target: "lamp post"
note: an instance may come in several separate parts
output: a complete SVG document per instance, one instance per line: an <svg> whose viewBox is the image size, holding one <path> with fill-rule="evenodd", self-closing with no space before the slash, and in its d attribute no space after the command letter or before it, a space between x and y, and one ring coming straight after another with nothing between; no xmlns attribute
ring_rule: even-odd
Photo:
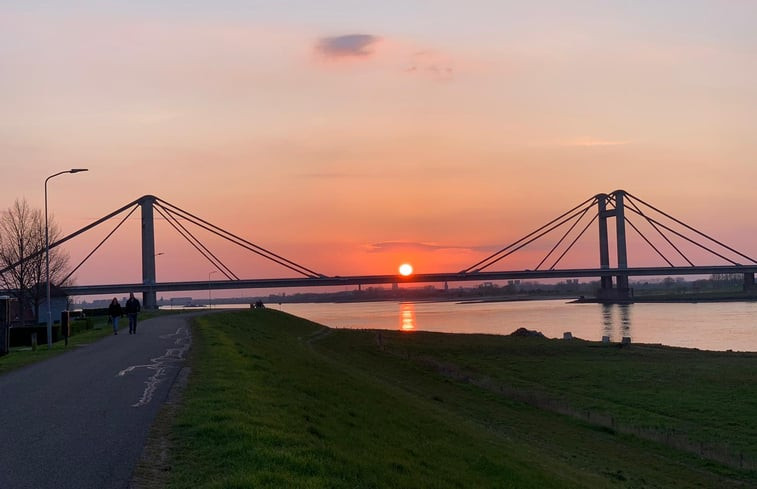
<svg viewBox="0 0 757 489"><path fill-rule="evenodd" d="M159 304L156 299L156 303L156 309L160 309L160 306L163 301L163 300L161 295L160 303ZM155 253L154 256L156 258L165 254L164 252L157 252L159 253Z"/></svg>
<svg viewBox="0 0 757 489"><path fill-rule="evenodd" d="M52 349L52 323L51 300L50 281L49 258L49 239L48 216L48 207L47 184L49 180L59 175L66 173L76 173L88 171L88 169L76 168L73 169L62 171L49 176L45 179L44 186L45 208L45 245L46 267L46 293L47 315L47 343L48 349Z"/></svg>
<svg viewBox="0 0 757 489"><path fill-rule="evenodd" d="M214 271L210 271L208 274L208 297L209 309L212 309L211 288L211 286L210 279L211 275L218 272L215 269Z"/></svg>

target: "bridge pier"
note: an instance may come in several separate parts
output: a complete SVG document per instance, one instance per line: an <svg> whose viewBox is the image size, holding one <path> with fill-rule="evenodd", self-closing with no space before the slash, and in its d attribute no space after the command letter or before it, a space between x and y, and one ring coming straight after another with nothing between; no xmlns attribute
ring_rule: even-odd
<svg viewBox="0 0 757 489"><path fill-rule="evenodd" d="M609 274L610 264L608 230L607 219L613 217L616 221L616 238L618 270L624 270L628 268L624 210L624 201L625 191L617 190L610 195L604 194L597 194L598 214L600 269L608 270L608 274L600 276L600 288L597 292L597 299L604 301L621 301L630 299L632 292L629 286L628 275L621 273L615 273L615 286L613 286L613 276ZM615 200L614 209L608 210L607 205L612 195Z"/></svg>
<svg viewBox="0 0 757 489"><path fill-rule="evenodd" d="M142 304L143 308L147 310L152 310L157 309L157 299L154 287L156 282L155 263L154 227L153 214L153 205L156 199L153 195L146 195L139 202L141 209L142 231L142 279L143 286L142 293L143 297Z"/></svg>
<svg viewBox="0 0 757 489"><path fill-rule="evenodd" d="M757 287L755 283L755 275L752 271L752 273L743 273L743 291L747 292L749 291L753 291L757 290Z"/></svg>

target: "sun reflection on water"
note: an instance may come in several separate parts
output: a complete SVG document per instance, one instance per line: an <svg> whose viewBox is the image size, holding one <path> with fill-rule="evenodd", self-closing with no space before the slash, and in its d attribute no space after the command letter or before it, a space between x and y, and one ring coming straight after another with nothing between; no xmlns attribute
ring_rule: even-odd
<svg viewBox="0 0 757 489"><path fill-rule="evenodd" d="M414 304L412 303L400 303L400 313L399 317L400 321L400 331L411 331L416 329L416 322Z"/></svg>

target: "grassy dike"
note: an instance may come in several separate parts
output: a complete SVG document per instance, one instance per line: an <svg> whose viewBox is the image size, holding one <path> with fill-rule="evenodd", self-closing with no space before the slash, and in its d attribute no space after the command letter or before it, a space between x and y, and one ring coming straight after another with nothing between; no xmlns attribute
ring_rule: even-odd
<svg viewBox="0 0 757 489"><path fill-rule="evenodd" d="M608 487L756 487L757 476L751 464L755 461L757 401L753 388L757 374L757 355L703 352L633 345L624 349L585 342L497 336L334 330L267 308L199 317L193 329L192 371L183 404L171 427L173 450L170 488L239 488L292 487L299 488Z"/></svg>

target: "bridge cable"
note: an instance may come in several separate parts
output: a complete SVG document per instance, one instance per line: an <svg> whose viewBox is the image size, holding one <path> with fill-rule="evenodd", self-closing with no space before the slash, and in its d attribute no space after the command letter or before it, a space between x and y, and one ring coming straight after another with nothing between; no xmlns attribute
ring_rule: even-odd
<svg viewBox="0 0 757 489"><path fill-rule="evenodd" d="M555 267L559 262L568 252L573 246L582 236L595 220L600 216L598 212L587 224L584 228L579 234L560 256L553 264L548 270L554 270Z"/></svg>
<svg viewBox="0 0 757 489"><path fill-rule="evenodd" d="M477 272L489 267L490 266L510 255L539 239L554 230L573 219L580 213L580 211L566 218L562 221L554 225L536 236L514 248L501 256L495 259L475 270Z"/></svg>
<svg viewBox="0 0 757 489"><path fill-rule="evenodd" d="M236 245L253 252L271 261L273 261L298 273L305 275L309 278L313 278L313 276L286 264L262 253L254 249L252 249L248 246L220 233L215 230L196 221L189 217L182 215L178 212L170 209L171 212L180 218L188 221L195 225L231 242ZM166 206L164 209L169 210Z"/></svg>
<svg viewBox="0 0 757 489"><path fill-rule="evenodd" d="M234 279L239 280L239 278L214 255L196 238L177 222L171 221L176 218L172 215L166 215L162 206L157 205L153 208L183 237L205 258L216 268L230 280Z"/></svg>
<svg viewBox="0 0 757 489"><path fill-rule="evenodd" d="M498 255L517 245L550 225L556 221L573 212L590 201L592 201L591 206L596 202L596 197L594 197L585 201L561 215L537 229L529 234L510 244L473 265L461 271L460 273L468 273L471 271L479 271L484 268L488 267L491 263L476 270L473 269L491 260Z"/></svg>
<svg viewBox="0 0 757 489"><path fill-rule="evenodd" d="M278 264L286 267L296 272L311 278L324 277L324 275L307 268L246 240L232 233L210 223L162 199L158 199L181 217L235 244Z"/></svg>
<svg viewBox="0 0 757 489"><path fill-rule="evenodd" d="M224 229L214 225L190 213L168 203L166 203L185 215L181 217L189 220L195 224L243 248L278 264L286 267L309 278L325 277L325 275L314 271L304 266L292 261L236 235Z"/></svg>
<svg viewBox="0 0 757 489"><path fill-rule="evenodd" d="M461 271L460 273L469 273L472 271L476 272L493 264L504 256L484 266L482 265L489 261L525 240L538 233L555 222L572 213L577 209L581 208L590 202L589 206L594 205L597 199L595 195L594 197L588 199L544 225L525 236L503 248L471 266Z"/></svg>
<svg viewBox="0 0 757 489"><path fill-rule="evenodd" d="M475 270L476 273L494 264L537 240L560 226L573 219L583 211L581 210L571 215L551 227L525 242L512 249L486 264ZM507 247L511 247L517 243L519 243L526 238L521 238L521 239ZM543 226L539 229L542 229L546 226ZM531 233L529 236L533 235L535 233Z"/></svg>
<svg viewBox="0 0 757 489"><path fill-rule="evenodd" d="M576 226L583 218L591 207L587 206L583 211L579 218L575 220L575 221L567 231L540 262L533 270L538 270L541 266L558 247L573 230Z"/></svg>
<svg viewBox="0 0 757 489"><path fill-rule="evenodd" d="M137 199L128 204L127 204L94 222L68 235L49 245L48 249L52 249L81 234L91 229L117 215L134 205L139 203L140 199ZM3 274L19 265L25 261L36 257L44 253L45 253L45 247L39 250L26 257L21 258L18 262L12 264L0 270L0 274Z"/></svg>
<svg viewBox="0 0 757 489"><path fill-rule="evenodd" d="M631 199L628 200L630 205L629 209L643 217L649 223L652 228L656 230L669 245L691 266L694 266L693 262L687 258L683 252L672 242L644 212L639 209L635 202ZM668 260L665 258L666 262Z"/></svg>
<svg viewBox="0 0 757 489"><path fill-rule="evenodd" d="M684 235L680 233L652 218L641 214L649 220L654 223L687 241L715 255L724 260L729 262L734 265L740 266L740 264L726 257L721 254L714 251ZM638 212L636 210L632 209L634 212ZM690 265L694 266L693 264Z"/></svg>
<svg viewBox="0 0 757 489"><path fill-rule="evenodd" d="M239 280L237 276L210 251L194 236L185 229L183 231L176 225L180 225L174 216L164 214L165 209L155 206L154 209L183 237L215 268L226 276L230 280L234 279Z"/></svg>
<svg viewBox="0 0 757 489"><path fill-rule="evenodd" d="M756 264L757 264L757 260L754 259L732 248L700 231L658 209L650 204L635 196L628 194L626 194L659 213L665 216L684 227L709 240L734 253ZM736 264L736 262L730 262Z"/></svg>
<svg viewBox="0 0 757 489"><path fill-rule="evenodd" d="M106 241L116 232L131 215L135 212L139 206L137 203L132 209L116 226L86 257L74 268L73 268L65 278L58 283L64 284Z"/></svg>
<svg viewBox="0 0 757 489"><path fill-rule="evenodd" d="M673 263L651 242L633 223L626 215L625 220L649 245L665 262L667 262L670 267L674 267Z"/></svg>
<svg viewBox="0 0 757 489"><path fill-rule="evenodd" d="M192 241L201 247L207 253L203 253L196 245L195 247L209 262L230 279L234 278L239 281L239 277L214 254L195 236L167 209L158 204L157 205L156 209L166 220L169 224L173 225L174 229L192 244ZM164 215L161 209L167 213ZM180 231L177 226L181 228Z"/></svg>

